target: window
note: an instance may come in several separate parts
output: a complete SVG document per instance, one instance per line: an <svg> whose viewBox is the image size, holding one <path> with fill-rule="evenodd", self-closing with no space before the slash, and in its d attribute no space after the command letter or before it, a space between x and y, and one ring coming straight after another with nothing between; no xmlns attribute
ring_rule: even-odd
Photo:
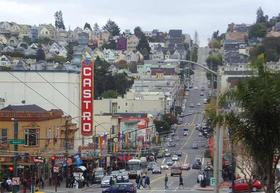
<svg viewBox="0 0 280 193"><path fill-rule="evenodd" d="M112 105L112 114L117 113L117 106L118 106L116 102L113 102Z"/></svg>
<svg viewBox="0 0 280 193"><path fill-rule="evenodd" d="M34 146L38 145L38 137L39 135L38 136L38 132L39 134L38 129L25 129L25 145L30 146Z"/></svg>
<svg viewBox="0 0 280 193"><path fill-rule="evenodd" d="M0 138L0 144L3 145L7 145L8 143L8 139L7 128L3 128L2 127L1 131L0 135L1 133Z"/></svg>

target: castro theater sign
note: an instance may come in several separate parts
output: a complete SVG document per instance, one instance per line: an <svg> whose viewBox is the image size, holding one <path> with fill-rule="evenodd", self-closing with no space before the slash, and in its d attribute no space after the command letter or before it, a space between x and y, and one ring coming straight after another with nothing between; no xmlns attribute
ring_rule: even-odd
<svg viewBox="0 0 280 193"><path fill-rule="evenodd" d="M94 63L89 54L87 53L86 52L86 56L87 57L82 60L81 74L81 122L81 134L84 136L91 136L93 133L93 98L94 100L93 93L93 85L94 67Z"/></svg>

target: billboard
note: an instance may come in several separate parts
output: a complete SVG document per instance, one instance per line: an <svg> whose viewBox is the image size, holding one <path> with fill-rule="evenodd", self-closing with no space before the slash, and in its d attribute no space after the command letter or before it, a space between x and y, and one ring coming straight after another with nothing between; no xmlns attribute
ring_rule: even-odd
<svg viewBox="0 0 280 193"><path fill-rule="evenodd" d="M91 136L93 133L93 103L94 97L93 93L94 89L93 79L94 73L94 63L89 54L85 53L88 55L82 60L81 73L81 134L84 136Z"/></svg>

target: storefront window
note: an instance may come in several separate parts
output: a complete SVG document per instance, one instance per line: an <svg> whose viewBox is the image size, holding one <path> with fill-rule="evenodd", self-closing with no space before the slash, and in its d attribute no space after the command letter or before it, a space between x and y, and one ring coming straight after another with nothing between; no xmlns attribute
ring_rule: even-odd
<svg viewBox="0 0 280 193"><path fill-rule="evenodd" d="M25 145L30 146L34 146L38 145L38 129L25 129Z"/></svg>

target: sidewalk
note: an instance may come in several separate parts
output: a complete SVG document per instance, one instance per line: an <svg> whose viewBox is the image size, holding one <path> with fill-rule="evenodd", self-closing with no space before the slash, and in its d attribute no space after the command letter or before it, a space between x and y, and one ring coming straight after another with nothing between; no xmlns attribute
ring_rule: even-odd
<svg viewBox="0 0 280 193"><path fill-rule="evenodd" d="M84 192L86 190L96 186L96 184L92 184L94 185L90 185L89 187L80 188L78 189L72 188L65 188L65 186L57 187L57 193L73 193ZM55 193L55 189L53 185L52 187L47 187L38 191L38 193Z"/></svg>
<svg viewBox="0 0 280 193"><path fill-rule="evenodd" d="M201 187L199 184L197 184L193 187L197 190L204 191L214 191L214 187L212 186ZM222 182L220 186L220 190L229 190L229 188L231 184L230 182Z"/></svg>

